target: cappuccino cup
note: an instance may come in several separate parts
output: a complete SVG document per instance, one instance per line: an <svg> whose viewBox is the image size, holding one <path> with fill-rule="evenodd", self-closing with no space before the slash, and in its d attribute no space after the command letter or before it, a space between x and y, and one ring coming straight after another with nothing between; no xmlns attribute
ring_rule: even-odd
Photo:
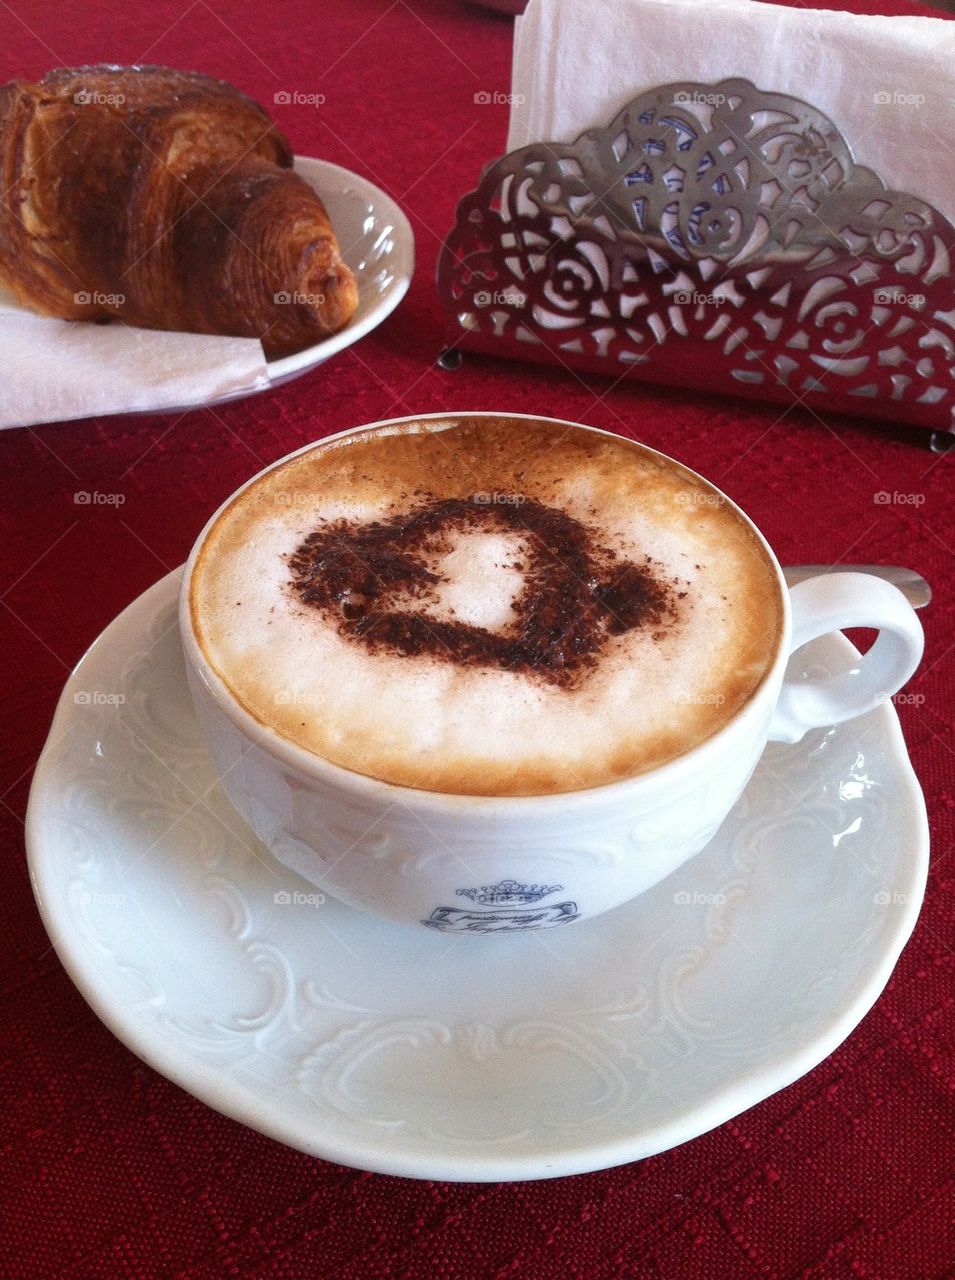
<svg viewBox="0 0 955 1280"><path fill-rule="evenodd" d="M797 743L808 730L861 716L892 696L912 675L924 640L915 612L896 588L870 575L832 572L789 589L766 541L745 514L714 486L678 462L621 437L578 424L520 414L448 413L392 420L335 435L289 455L250 480L211 517L189 557L180 594L180 623L188 680L202 733L226 795L278 862L349 905L436 932L494 933L557 927L615 908L665 878L710 840L742 792L769 740ZM843 627L875 628L874 646L845 673L820 679L786 678L787 660L802 644Z"/></svg>

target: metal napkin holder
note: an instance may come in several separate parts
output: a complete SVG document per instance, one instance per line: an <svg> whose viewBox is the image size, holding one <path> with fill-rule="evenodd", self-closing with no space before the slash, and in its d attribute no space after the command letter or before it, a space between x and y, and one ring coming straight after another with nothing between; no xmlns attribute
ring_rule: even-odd
<svg viewBox="0 0 955 1280"><path fill-rule="evenodd" d="M955 294L950 249L955 232L943 214L916 196L887 189L876 173L856 162L834 123L812 105L736 78L714 83L672 83L636 97L605 127L586 131L570 144L535 142L488 165L477 189L462 199L438 262L438 293L449 322L448 350L465 349L561 364L570 368L915 424L936 430L955 431Z"/></svg>

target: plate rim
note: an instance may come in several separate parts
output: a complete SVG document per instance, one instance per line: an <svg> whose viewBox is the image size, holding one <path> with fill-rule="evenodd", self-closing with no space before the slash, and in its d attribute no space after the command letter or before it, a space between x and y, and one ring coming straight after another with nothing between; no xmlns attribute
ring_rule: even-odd
<svg viewBox="0 0 955 1280"><path fill-rule="evenodd" d="M888 702L871 714L882 718L882 742L901 783L898 803L905 803L914 846L906 859L908 898L878 962L835 1013L830 1012L826 1026L796 1052L784 1052L754 1067L672 1120L608 1141L571 1144L558 1152L472 1155L447 1139L444 1157L420 1143L397 1153L386 1144L323 1136L320 1123L304 1122L260 1104L249 1088L223 1076L215 1067L169 1049L158 1033L109 997L108 983L98 981L95 969L84 967L85 948L59 915L52 859L43 859L43 800L67 735L58 731L73 705L72 693L92 655L138 623L138 616L167 595L172 608L182 570L179 566L141 593L104 628L76 663L65 684L32 780L25 822L28 871L41 920L66 973L99 1019L118 1040L142 1061L212 1109L294 1149L338 1164L395 1176L459 1182L532 1181L614 1167L659 1154L711 1130L779 1092L815 1068L851 1034L879 998L918 919L928 871L929 833L925 800L906 747L896 711ZM823 639L839 646L849 658L859 653L842 633Z"/></svg>

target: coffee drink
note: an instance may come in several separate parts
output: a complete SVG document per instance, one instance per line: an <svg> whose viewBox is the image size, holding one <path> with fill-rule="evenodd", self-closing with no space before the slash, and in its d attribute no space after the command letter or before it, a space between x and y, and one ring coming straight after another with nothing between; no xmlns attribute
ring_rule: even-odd
<svg viewBox="0 0 955 1280"><path fill-rule="evenodd" d="M772 559L749 522L710 485L676 463L622 438L561 423L488 415L447 416L373 427L316 445L259 477L228 503L205 536L195 562L188 601L192 626L206 660L247 711L278 734L329 762L385 782L451 794L513 796L567 792L619 781L672 760L711 737L738 714L761 684L777 654L783 627L781 588Z"/></svg>

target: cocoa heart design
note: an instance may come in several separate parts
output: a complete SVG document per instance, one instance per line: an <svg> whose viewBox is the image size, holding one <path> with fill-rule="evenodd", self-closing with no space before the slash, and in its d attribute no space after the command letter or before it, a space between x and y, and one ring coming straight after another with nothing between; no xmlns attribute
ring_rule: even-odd
<svg viewBox="0 0 955 1280"><path fill-rule="evenodd" d="M334 621L340 634L371 649L406 656L426 655L463 666L499 668L521 672L564 687L571 685L594 661L607 638L638 628L653 628L655 635L677 618L678 584L666 580L648 555L641 563L621 562L613 550L601 545L597 533L566 512L522 495L512 495L506 504L463 498L428 498L411 510L370 524L344 520L330 521L309 534L289 559L292 586L301 601ZM513 623L500 632L427 614L426 605L443 579L428 563L453 548L453 534L481 530L519 534L525 551L522 556L523 588L513 603Z"/></svg>

